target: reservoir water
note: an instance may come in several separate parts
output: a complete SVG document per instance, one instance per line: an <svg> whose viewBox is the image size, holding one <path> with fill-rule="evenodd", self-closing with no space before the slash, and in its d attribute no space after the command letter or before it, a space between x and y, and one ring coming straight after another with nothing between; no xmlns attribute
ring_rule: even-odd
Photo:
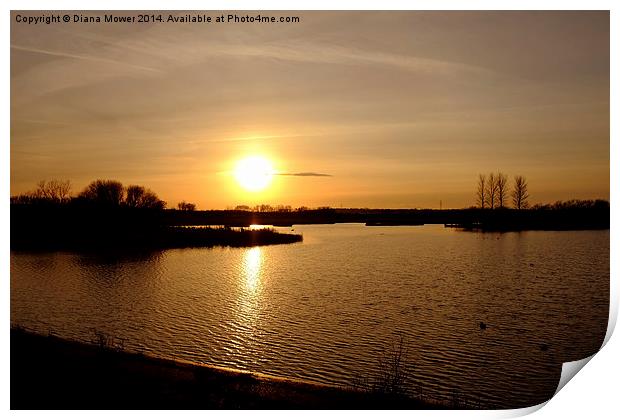
<svg viewBox="0 0 620 420"><path fill-rule="evenodd" d="M454 400L490 408L524 407L546 401L555 392L563 362L583 358L599 350L606 331L609 306L609 231L486 233L463 232L438 226L367 227L356 224L294 226L295 232L305 235L302 243L249 248L176 249L137 255L94 255L67 253L11 253L11 324L80 341L93 341L95 329L115 338L127 350L345 387L377 377L385 367L384 361L403 340L402 370L407 393L449 403Z"/></svg>

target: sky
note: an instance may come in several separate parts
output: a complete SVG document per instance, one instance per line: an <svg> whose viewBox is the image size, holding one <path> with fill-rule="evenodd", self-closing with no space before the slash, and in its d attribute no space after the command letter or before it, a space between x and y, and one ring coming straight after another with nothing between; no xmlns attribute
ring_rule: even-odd
<svg viewBox="0 0 620 420"><path fill-rule="evenodd" d="M274 205L396 208L439 208L459 208L474 205L478 173L500 172L527 177L531 203L545 203L559 200L609 198L609 13L605 12L290 12L262 12L271 16L300 16L300 23L159 23L155 24L67 23L29 25L16 22L16 17L50 15L43 12L11 12L11 195L31 191L40 179L70 179L75 195L94 179L111 179L148 186L172 207L182 200L196 203L201 210L267 203ZM276 174L264 191L247 191L235 180L236 163L249 156L262 156L270 161ZM215 18L223 12L194 12ZM78 12L85 16L102 16L103 12Z"/></svg>

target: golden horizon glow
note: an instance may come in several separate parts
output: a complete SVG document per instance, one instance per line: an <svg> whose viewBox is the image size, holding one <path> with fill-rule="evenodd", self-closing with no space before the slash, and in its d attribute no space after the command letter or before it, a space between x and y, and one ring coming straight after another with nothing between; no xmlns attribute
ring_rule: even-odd
<svg viewBox="0 0 620 420"><path fill-rule="evenodd" d="M239 185L247 191L252 192L259 192L267 188L271 183L274 173L273 164L267 159L258 155L246 157L237 162L234 171L234 175Z"/></svg>

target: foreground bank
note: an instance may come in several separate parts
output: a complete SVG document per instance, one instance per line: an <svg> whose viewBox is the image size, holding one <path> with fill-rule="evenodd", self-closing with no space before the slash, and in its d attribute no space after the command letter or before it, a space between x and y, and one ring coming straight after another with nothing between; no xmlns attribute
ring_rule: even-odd
<svg viewBox="0 0 620 420"><path fill-rule="evenodd" d="M11 409L397 409L435 409L444 407L402 396L376 394L266 376L211 367L192 363L162 359L139 354L128 353L110 348L102 337L98 344L77 343L50 336L43 336L17 329L11 329Z"/></svg>

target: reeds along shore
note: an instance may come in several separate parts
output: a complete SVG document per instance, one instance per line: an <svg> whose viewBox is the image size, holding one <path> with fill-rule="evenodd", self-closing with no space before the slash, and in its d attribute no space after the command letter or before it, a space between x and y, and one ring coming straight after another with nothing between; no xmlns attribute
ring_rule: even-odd
<svg viewBox="0 0 620 420"><path fill-rule="evenodd" d="M116 345L102 336L92 344L77 343L52 336L37 335L18 328L11 328L11 371L11 409L374 409L439 409L447 407L399 395L373 394L352 390L216 368L190 363L156 358L122 351L122 346Z"/></svg>
<svg viewBox="0 0 620 420"><path fill-rule="evenodd" d="M80 251L108 251L112 250L143 251L193 247L212 247L216 246L247 247L262 245L286 244L303 241L303 235L280 233L272 229L262 229L258 230L242 229L194 227L171 227L153 226L127 229L115 227L98 226L90 227L86 226L79 230L72 230L60 232L52 228L40 228L14 229L11 233L11 249L17 251L53 251L57 250Z"/></svg>

